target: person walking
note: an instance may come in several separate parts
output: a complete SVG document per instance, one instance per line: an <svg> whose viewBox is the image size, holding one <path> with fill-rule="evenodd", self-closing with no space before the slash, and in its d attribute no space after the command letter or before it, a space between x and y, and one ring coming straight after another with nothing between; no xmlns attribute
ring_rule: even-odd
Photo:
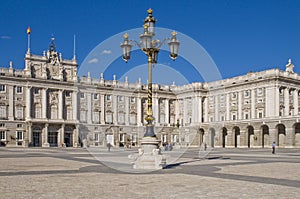
<svg viewBox="0 0 300 199"><path fill-rule="evenodd" d="M276 145L274 141L272 144L272 154L275 154L275 149Z"/></svg>

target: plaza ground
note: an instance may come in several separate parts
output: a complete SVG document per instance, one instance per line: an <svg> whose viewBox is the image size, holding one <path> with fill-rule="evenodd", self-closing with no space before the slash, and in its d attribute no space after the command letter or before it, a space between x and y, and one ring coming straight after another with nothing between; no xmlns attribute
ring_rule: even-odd
<svg viewBox="0 0 300 199"><path fill-rule="evenodd" d="M169 159L169 164L164 170L150 171L137 171L132 169L128 155L135 153L136 149L123 150L114 148L109 152L104 148L93 148L87 149L73 148L0 148L0 188L1 198L222 198L298 198L300 194L300 172L299 168L300 158L300 149L278 149L275 155L271 154L271 149L209 149L205 151L199 148L183 149L163 152Z"/></svg>

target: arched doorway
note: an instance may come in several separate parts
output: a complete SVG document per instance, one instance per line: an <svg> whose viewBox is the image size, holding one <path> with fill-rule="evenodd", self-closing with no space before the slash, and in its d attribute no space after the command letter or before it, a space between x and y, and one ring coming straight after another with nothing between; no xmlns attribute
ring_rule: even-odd
<svg viewBox="0 0 300 199"><path fill-rule="evenodd" d="M222 129L222 147L225 148L227 143L227 130L224 126Z"/></svg>
<svg viewBox="0 0 300 199"><path fill-rule="evenodd" d="M105 135L106 137L106 143L112 145L110 146L115 146L114 139L114 134L112 128L108 128L106 131Z"/></svg>
<svg viewBox="0 0 300 199"><path fill-rule="evenodd" d="M269 127L267 125L263 125L262 127L261 125L262 137L262 148L264 148L264 147L269 145L270 141L269 140Z"/></svg>
<svg viewBox="0 0 300 199"><path fill-rule="evenodd" d="M247 142L248 148L253 147L254 143L255 136L254 135L254 130L253 126L248 126L247 129L247 133L248 131L247 136L247 140L248 144Z"/></svg>
<svg viewBox="0 0 300 199"><path fill-rule="evenodd" d="M235 147L239 147L240 145L240 128L236 126L236 127L233 128L234 138L234 145Z"/></svg>
<svg viewBox="0 0 300 199"><path fill-rule="evenodd" d="M300 145L300 123L296 123L295 126L295 131L294 146L295 146L299 147Z"/></svg>
<svg viewBox="0 0 300 199"><path fill-rule="evenodd" d="M199 146L201 147L203 145L204 139L204 133L205 133L203 128L200 128L199 131L198 136L199 134Z"/></svg>
<svg viewBox="0 0 300 199"><path fill-rule="evenodd" d="M215 129L214 128L210 128L209 132L209 136L210 146L213 147L214 147L215 141L214 143L215 133Z"/></svg>
<svg viewBox="0 0 300 199"><path fill-rule="evenodd" d="M286 135L285 126L283 124L279 124L278 123L277 128L278 133L277 140L278 147L282 147L285 146L285 139Z"/></svg>

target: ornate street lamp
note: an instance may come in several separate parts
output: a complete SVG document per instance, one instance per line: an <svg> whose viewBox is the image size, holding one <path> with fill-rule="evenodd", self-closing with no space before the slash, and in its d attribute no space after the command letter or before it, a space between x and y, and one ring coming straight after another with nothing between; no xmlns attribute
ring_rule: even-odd
<svg viewBox="0 0 300 199"><path fill-rule="evenodd" d="M158 40L153 40L154 34L155 36L154 27L156 20L152 14L152 10L151 8L147 10L148 15L144 21L143 29L144 27L144 33L140 35L140 42L135 41L133 40L129 40L129 35L124 33L124 42L120 46L123 52L123 58L127 63L130 58L130 54L132 47L132 43L136 44L148 57L148 97L147 101L148 105L147 111L147 115L145 119L147 121L146 132L143 137L156 137L153 128L153 121L154 119L152 109L152 64L157 63L158 53L161 46L166 42L164 41L169 41L168 44L170 48L170 56L172 60L176 59L178 55L178 50L180 42L176 38L177 33L172 31L172 37L163 40L162 42Z"/></svg>

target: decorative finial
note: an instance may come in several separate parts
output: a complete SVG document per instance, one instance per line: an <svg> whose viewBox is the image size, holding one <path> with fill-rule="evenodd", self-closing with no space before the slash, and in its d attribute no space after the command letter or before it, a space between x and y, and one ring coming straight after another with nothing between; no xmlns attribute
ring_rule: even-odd
<svg viewBox="0 0 300 199"><path fill-rule="evenodd" d="M176 30L175 32L174 30L171 34L173 35L171 36L176 36L177 34Z"/></svg>
<svg viewBox="0 0 300 199"><path fill-rule="evenodd" d="M9 62L10 68L13 68L13 62L11 61Z"/></svg>
<svg viewBox="0 0 300 199"><path fill-rule="evenodd" d="M147 10L148 14L152 14L153 10L150 8Z"/></svg>
<svg viewBox="0 0 300 199"><path fill-rule="evenodd" d="M125 33L123 37L125 38L123 39L128 39L129 35L128 33Z"/></svg>
<svg viewBox="0 0 300 199"><path fill-rule="evenodd" d="M291 58L289 58L288 61L289 64L293 63L292 62Z"/></svg>

